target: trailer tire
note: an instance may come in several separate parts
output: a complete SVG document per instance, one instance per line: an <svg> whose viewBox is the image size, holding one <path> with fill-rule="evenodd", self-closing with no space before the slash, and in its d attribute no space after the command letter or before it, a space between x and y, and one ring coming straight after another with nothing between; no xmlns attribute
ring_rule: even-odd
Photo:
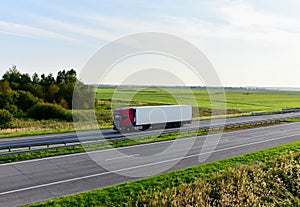
<svg viewBox="0 0 300 207"><path fill-rule="evenodd" d="M149 124L147 125L143 125L141 130L143 131L148 129L152 126Z"/></svg>

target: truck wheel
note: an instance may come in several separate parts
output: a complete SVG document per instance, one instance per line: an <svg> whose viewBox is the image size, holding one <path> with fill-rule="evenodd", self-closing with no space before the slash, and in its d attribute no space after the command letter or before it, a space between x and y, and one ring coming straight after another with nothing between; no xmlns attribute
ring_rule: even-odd
<svg viewBox="0 0 300 207"><path fill-rule="evenodd" d="M151 125L143 125L141 130L143 131L149 129Z"/></svg>

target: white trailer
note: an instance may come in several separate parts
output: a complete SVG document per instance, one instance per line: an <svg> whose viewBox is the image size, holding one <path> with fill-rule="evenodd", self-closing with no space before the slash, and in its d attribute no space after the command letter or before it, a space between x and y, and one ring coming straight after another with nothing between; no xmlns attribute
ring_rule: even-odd
<svg viewBox="0 0 300 207"><path fill-rule="evenodd" d="M159 124L169 123L180 122L191 122L192 118L192 107L188 105L166 105L164 106L151 106L139 107L135 107L135 125L143 125L152 124L150 125Z"/></svg>
<svg viewBox="0 0 300 207"><path fill-rule="evenodd" d="M134 107L119 109L115 110L114 115L114 129L121 131L124 130L140 129L144 130L150 128L150 127L155 128L164 128L179 127L183 125L183 124L187 124L191 123L192 119L192 106L188 105L163 105L161 106L152 106Z"/></svg>

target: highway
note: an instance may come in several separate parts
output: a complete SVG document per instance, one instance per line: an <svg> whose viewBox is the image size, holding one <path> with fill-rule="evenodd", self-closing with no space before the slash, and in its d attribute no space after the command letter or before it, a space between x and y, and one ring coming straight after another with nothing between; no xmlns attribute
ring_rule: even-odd
<svg viewBox="0 0 300 207"><path fill-rule="evenodd" d="M224 133L215 149L210 149L209 144L207 149L201 149L206 141L215 135L185 138L174 141L166 141L155 143L132 146L115 149L110 149L88 153L76 154L33 160L4 164L0 165L0 206L6 207L23 205L37 202L108 186L135 180L141 178L136 176L142 175L151 176L156 173L162 173L198 165L244 154L300 140L300 123L289 123L284 124ZM207 159L203 162L199 162L199 158L204 156L209 155Z"/></svg>
<svg viewBox="0 0 300 207"><path fill-rule="evenodd" d="M78 135L81 141L87 141L106 138L111 139L116 137L120 137L119 133L111 129L106 130L101 130L101 134L97 130L87 131L83 131L76 133L66 133L47 135L31 136L0 139L0 149L5 149L21 146L34 146L38 145L42 146L48 145L48 143L53 144L78 142ZM228 118L224 121L226 125L235 124L257 122L263 122L267 120L282 120L287 118L296 117L300 117L300 112L293 112L295 113L275 114L271 115L255 116L249 116L234 118ZM203 121L193 121L192 124L183 127L180 129L199 128L206 128L213 127L219 123L218 121L214 121L212 124L210 120L205 120ZM135 137L139 137L143 135L147 134L147 136L151 135L155 135L161 132L160 130L156 131L146 130L147 131L139 132L128 133L124 135ZM171 131L175 129L167 129Z"/></svg>

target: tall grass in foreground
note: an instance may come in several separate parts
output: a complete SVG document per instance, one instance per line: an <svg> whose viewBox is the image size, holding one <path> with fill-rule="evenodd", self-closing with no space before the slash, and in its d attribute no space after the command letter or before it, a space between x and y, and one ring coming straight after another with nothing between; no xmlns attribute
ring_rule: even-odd
<svg viewBox="0 0 300 207"><path fill-rule="evenodd" d="M172 206L176 207L187 206L270 206L300 206L300 152L280 157L268 164L245 165L212 174L210 179L197 179L195 183L183 184L174 189L168 189L164 192L155 192L140 196L136 202L136 206Z"/></svg>

